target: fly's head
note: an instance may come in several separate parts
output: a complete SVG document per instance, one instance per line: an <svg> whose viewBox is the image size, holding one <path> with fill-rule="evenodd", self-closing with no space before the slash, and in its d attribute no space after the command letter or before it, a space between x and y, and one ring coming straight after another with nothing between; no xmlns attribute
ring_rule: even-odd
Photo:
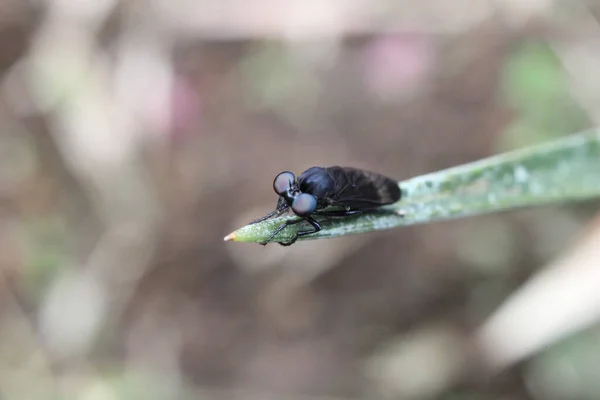
<svg viewBox="0 0 600 400"><path fill-rule="evenodd" d="M283 199L282 205L292 209L295 214L301 217L310 215L316 210L317 204L317 199L310 194L301 192L300 190L295 176L292 172L284 171L277 175L273 183L274 191L280 196L280 200Z"/></svg>

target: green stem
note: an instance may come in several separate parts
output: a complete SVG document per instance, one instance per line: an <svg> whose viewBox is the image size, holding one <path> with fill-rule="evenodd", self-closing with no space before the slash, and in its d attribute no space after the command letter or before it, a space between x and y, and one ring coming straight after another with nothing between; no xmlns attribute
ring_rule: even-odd
<svg viewBox="0 0 600 400"><path fill-rule="evenodd" d="M298 239L303 240L333 237L388 229L401 226L439 221L494 212L522 207L576 201L600 196L600 129L569 136L553 142L502 154L485 159L399 182L404 196L399 202L376 211L356 216L326 220L321 223L323 228L320 232ZM243 242L260 242L268 238L273 231L287 219L296 218L292 216L286 216L243 227L229 235L226 239ZM303 223L287 227L273 241L289 241L298 230L306 229Z"/></svg>

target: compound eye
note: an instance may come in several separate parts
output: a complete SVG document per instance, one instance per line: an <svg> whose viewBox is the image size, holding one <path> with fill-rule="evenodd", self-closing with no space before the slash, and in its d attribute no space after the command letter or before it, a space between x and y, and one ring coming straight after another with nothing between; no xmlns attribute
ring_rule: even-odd
<svg viewBox="0 0 600 400"><path fill-rule="evenodd" d="M296 215L301 216L306 216L311 214L316 211L317 202L316 198L309 194L304 193L297 196L294 200L292 204L292 210Z"/></svg>
<svg viewBox="0 0 600 400"><path fill-rule="evenodd" d="M274 180L273 185L274 190L279 196L286 192L291 185L295 182L295 178L294 174L288 171L279 173Z"/></svg>

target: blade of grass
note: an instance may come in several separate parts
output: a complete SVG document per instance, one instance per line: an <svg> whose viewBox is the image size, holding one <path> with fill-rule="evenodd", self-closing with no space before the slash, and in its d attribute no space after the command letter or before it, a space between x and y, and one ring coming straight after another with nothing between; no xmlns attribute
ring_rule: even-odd
<svg viewBox="0 0 600 400"><path fill-rule="evenodd" d="M323 228L320 232L298 239L307 240L363 233L422 223L426 223L482 214L523 207L576 201L600 196L600 128L590 131L572 135L556 141L506 153L399 182L403 195L399 202L375 211L356 216L319 221ZM286 216L243 227L226 236L225 240L244 242L258 242L266 240L277 227L288 219L297 218L293 216ZM273 241L289 241L298 230L307 229L301 224L286 227Z"/></svg>

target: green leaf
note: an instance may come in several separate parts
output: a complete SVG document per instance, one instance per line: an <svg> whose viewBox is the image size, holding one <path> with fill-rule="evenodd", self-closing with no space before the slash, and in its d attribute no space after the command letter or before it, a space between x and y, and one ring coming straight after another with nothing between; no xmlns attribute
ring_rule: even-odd
<svg viewBox="0 0 600 400"><path fill-rule="evenodd" d="M588 199L600 196L600 129L569 136L553 142L502 154L471 163L399 182L403 195L400 201L372 212L350 217L319 220L323 228L320 232L302 237L298 240L324 238L363 233L422 223L426 223L482 214L523 207ZM260 242L266 240L277 227L287 220L298 218L294 216L286 216L243 227L227 236L225 240L244 242ZM273 242L285 242L290 240L298 230L305 230L307 224L302 223L287 227L274 238Z"/></svg>

